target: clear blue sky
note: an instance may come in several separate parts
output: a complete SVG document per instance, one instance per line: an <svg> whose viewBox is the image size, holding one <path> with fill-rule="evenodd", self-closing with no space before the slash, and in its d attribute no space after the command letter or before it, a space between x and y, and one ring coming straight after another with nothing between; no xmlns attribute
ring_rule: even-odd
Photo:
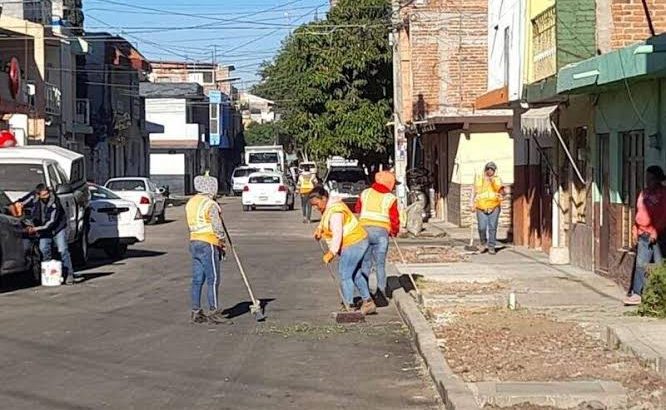
<svg viewBox="0 0 666 410"><path fill-rule="evenodd" d="M243 79L235 85L243 90L256 80L256 71L261 62L272 57L283 39L295 26L314 19L317 15L322 19L328 10L328 0L84 0L85 26L88 31L107 31L124 36L138 47L147 58L155 60L212 61L214 53L217 62L236 65L236 74Z"/></svg>

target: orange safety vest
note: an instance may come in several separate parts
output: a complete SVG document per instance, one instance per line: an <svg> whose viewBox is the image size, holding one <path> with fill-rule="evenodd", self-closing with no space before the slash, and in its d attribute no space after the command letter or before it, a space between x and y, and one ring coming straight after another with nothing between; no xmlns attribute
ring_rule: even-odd
<svg viewBox="0 0 666 410"><path fill-rule="evenodd" d="M501 181L499 177L495 176L491 178L491 181L487 181L484 176L476 177L475 184L475 207L480 210L491 210L501 206L501 197L499 193L502 187Z"/></svg>
<svg viewBox="0 0 666 410"><path fill-rule="evenodd" d="M367 234L357 219L348 207L343 203L336 203L325 210L322 216L319 228L322 234L322 237L326 240L330 248L333 235L333 233L329 226L331 216L336 213L343 213L343 230L342 249L353 245L363 240L367 237Z"/></svg>
<svg viewBox="0 0 666 410"><path fill-rule="evenodd" d="M389 211L397 199L392 193L381 193L371 188L364 190L361 194L361 204L362 206L359 218L362 225L367 226L375 226L391 230Z"/></svg>
<svg viewBox="0 0 666 410"><path fill-rule="evenodd" d="M299 177L300 189L300 193L303 194L307 194L311 192L314 188L314 176L310 175L310 176L306 178L306 177L302 175Z"/></svg>
<svg viewBox="0 0 666 410"><path fill-rule="evenodd" d="M221 212L219 205L213 200L203 195L196 195L188 201L186 205L186 216L188 225L190 232L190 241L202 241L217 246L221 246L221 241L215 233L210 216L211 208L216 212Z"/></svg>

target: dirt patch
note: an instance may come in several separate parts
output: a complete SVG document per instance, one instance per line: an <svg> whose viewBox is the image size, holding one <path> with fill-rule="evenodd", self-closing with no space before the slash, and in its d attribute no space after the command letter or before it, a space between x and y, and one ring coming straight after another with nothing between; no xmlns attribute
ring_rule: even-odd
<svg viewBox="0 0 666 410"><path fill-rule="evenodd" d="M556 321L548 317L523 310L513 311L497 308L479 308L471 310L458 309L451 313L447 321L436 321L435 331L443 351L452 369L468 382L487 381L567 381L597 379L618 381L628 389L630 402L634 405L644 403L653 408L666 408L666 382L653 372L643 368L635 358L610 350L601 341L588 336L577 324ZM443 314L435 310L433 314Z"/></svg>
<svg viewBox="0 0 666 410"><path fill-rule="evenodd" d="M509 289L509 283L504 281L482 282L447 282L427 280L420 279L416 282L419 288L425 295L476 295L497 293Z"/></svg>
<svg viewBox="0 0 666 410"><path fill-rule="evenodd" d="M400 246L406 263L412 264L423 263L453 263L467 260L467 257L451 246ZM391 246L388 253L388 260L392 263L403 263L398 250L393 246Z"/></svg>

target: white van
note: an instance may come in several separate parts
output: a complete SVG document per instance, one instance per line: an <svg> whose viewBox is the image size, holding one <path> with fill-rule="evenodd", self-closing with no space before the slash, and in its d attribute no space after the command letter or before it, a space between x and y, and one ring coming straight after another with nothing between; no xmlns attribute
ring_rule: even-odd
<svg viewBox="0 0 666 410"><path fill-rule="evenodd" d="M0 149L0 190L4 191L10 199L14 201L34 190L37 185L42 183L49 187L59 198L68 217L69 233L68 241L72 250L72 255L77 264L82 265L87 261L87 247L88 205L90 197L86 181L85 162L83 155L59 147L49 146L32 146Z"/></svg>

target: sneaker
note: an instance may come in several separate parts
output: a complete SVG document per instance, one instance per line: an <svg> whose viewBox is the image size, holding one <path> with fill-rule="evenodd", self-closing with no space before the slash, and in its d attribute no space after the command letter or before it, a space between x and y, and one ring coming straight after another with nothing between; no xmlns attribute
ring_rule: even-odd
<svg viewBox="0 0 666 410"><path fill-rule="evenodd" d="M304 218L302 222L303 224L307 224L309 222Z"/></svg>
<svg viewBox="0 0 666 410"><path fill-rule="evenodd" d="M74 276L72 275L68 275L64 281L65 285L74 285L75 281Z"/></svg>
<svg viewBox="0 0 666 410"><path fill-rule="evenodd" d="M201 309L197 309L199 310L192 310L191 313L191 320L190 318L191 323L199 324L208 322L206 317Z"/></svg>
<svg viewBox="0 0 666 410"><path fill-rule="evenodd" d="M390 304L389 303L386 297L382 291L378 289L374 295L372 295L372 298L377 307L386 307Z"/></svg>
<svg viewBox="0 0 666 410"><path fill-rule="evenodd" d="M496 255L496 253L497 253L495 248L488 248L488 253L491 255Z"/></svg>
<svg viewBox="0 0 666 410"><path fill-rule="evenodd" d="M624 305L627 306L633 306L640 305L642 300L642 296L635 294L632 295L624 299Z"/></svg>
<svg viewBox="0 0 666 410"><path fill-rule="evenodd" d="M205 314L205 316L209 323L214 324L232 324L233 322L232 321L228 319L227 314L223 312L224 311L220 309L216 309L214 310L210 310L206 316Z"/></svg>
<svg viewBox="0 0 666 410"><path fill-rule="evenodd" d="M376 312L377 307L374 302L370 299L368 300L363 302L362 306L361 306L360 310L364 315L368 315L375 314Z"/></svg>

